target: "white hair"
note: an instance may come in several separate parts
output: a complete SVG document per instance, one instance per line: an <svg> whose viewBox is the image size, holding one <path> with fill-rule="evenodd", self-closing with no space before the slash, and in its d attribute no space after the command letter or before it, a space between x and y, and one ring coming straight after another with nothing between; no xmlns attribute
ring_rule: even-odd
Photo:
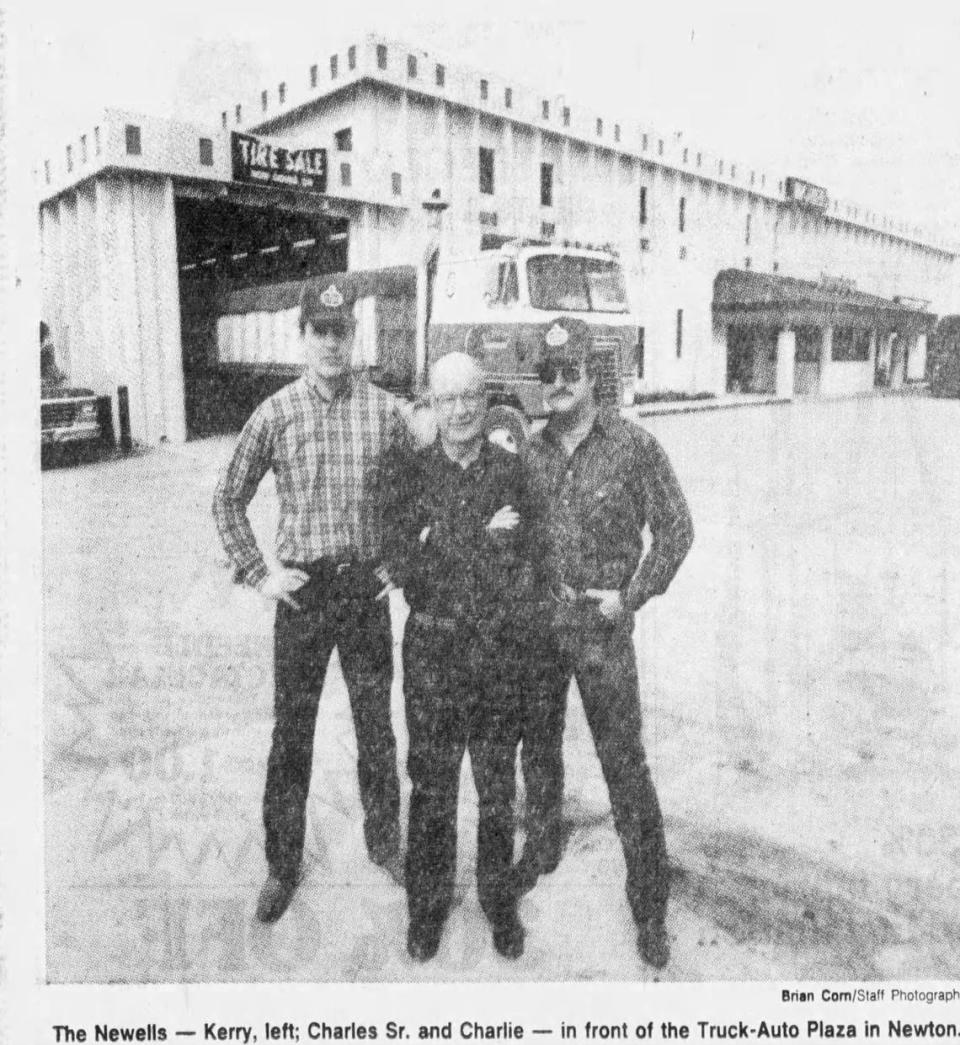
<svg viewBox="0 0 960 1045"><path fill-rule="evenodd" d="M452 384L465 388L474 385L482 385L485 377L484 370L475 358L462 352L452 352L441 357L434 362L430 371L430 392L435 393L438 386Z"/></svg>

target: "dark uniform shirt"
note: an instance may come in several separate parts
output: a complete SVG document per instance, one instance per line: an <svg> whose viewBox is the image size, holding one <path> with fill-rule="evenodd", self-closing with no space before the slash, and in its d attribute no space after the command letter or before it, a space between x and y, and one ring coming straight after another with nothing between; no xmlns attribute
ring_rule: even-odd
<svg viewBox="0 0 960 1045"><path fill-rule="evenodd" d="M591 588L621 590L627 609L634 610L667 589L692 544L693 528L688 506L664 451L652 435L608 408L601 408L589 433L569 458L555 429L550 423L525 445L524 457L550 507L552 527L551 546L558 578L579 592ZM643 530L649 524L652 543L644 556Z"/></svg>
<svg viewBox="0 0 960 1045"><path fill-rule="evenodd" d="M531 601L537 599L546 583L542 553L545 522L542 509L527 480L525 470L517 456L484 441L477 459L464 468L449 459L438 438L432 446L414 453L395 454L392 467L385 474L382 494L384 525L384 557L394 582L403 588L410 609L443 618L471 621L487 620L504 622L513 615L529 613ZM510 504L519 514L519 524L513 531L489 531L486 527L497 511Z"/></svg>

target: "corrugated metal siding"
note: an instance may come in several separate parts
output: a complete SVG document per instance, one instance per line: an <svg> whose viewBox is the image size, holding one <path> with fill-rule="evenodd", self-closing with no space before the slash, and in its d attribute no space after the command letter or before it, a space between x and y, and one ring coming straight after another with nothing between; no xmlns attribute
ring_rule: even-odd
<svg viewBox="0 0 960 1045"><path fill-rule="evenodd" d="M114 397L119 384L129 387L132 437L148 444L185 440L185 427L178 288L172 182L167 178L107 176L41 206L41 235L44 273L43 310L58 351L58 361L74 381Z"/></svg>

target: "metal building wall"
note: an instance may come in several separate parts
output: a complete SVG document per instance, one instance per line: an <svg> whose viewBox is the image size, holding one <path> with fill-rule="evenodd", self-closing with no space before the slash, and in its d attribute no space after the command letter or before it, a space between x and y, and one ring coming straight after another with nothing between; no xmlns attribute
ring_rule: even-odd
<svg viewBox="0 0 960 1045"><path fill-rule="evenodd" d="M116 431L116 391L123 384L129 391L132 438L152 445L161 441L182 442L186 437L173 185L170 178L136 174L106 175L85 182L72 191L40 206L44 317L50 323L60 365L68 374L71 382L113 397Z"/></svg>

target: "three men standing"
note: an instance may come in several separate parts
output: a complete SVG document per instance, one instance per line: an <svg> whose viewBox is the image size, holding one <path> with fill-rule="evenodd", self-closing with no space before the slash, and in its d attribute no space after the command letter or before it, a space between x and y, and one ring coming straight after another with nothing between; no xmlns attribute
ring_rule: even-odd
<svg viewBox="0 0 960 1045"><path fill-rule="evenodd" d="M213 507L216 524L238 578L276 603L274 634L275 717L263 805L269 875L258 900L257 917L266 923L278 919L288 906L299 880L318 704L331 651L338 648L356 732L358 777L369 858L400 880L399 790L390 706L393 665L388 601L376 598L386 583L380 562L381 518L370 484L386 448L403 437L404 427L396 399L350 371L355 325L353 303L336 284L306 283L301 298L300 329L306 364L304 375L264 401L250 417L217 487ZM274 474L280 511L276 545L279 568L268 567L247 518L247 508L268 469Z"/></svg>
<svg viewBox="0 0 960 1045"><path fill-rule="evenodd" d="M580 319L562 317L545 332L539 375L550 414L546 427L525 446L525 458L547 501L556 560L554 625L530 667L524 698L522 763L527 793L528 839L519 865L521 889L531 888L539 874L551 872L559 862L563 844L561 810L563 787L562 741L568 684L575 677L603 772L627 868L626 894L638 929L638 949L643 960L659 969L670 959L664 921L669 889L669 872L660 807L643 748L635 650L632 637L634 613L651 598L665 592L692 544L693 530L688 507L664 451L647 431L622 419L617 410L597 405L595 361L590 352L590 328ZM644 528L649 527L650 547L644 550Z"/></svg>
<svg viewBox="0 0 960 1045"><path fill-rule="evenodd" d="M390 578L403 589L410 611L402 644L411 794L405 875L409 916L408 953L422 962L436 954L453 897L459 780L464 752L469 751L479 800L477 890L499 954L516 959L524 950L524 930L516 913L519 897L559 863L562 852L563 732L568 683L575 676L608 789L627 868L626 892L637 927L640 957L659 969L670 959L665 923L669 876L662 817L642 742L632 615L648 600L665 591L691 546L693 531L689 510L666 456L654 438L595 401L596 378L587 323L563 316L545 331L539 375L551 418L519 458L487 442L483 433L486 405L483 375L473 358L454 352L433 363L430 392L440 434L430 448L392 453L406 441L398 402L348 370L355 326L351 303L333 281L324 291L310 282L302 294L300 323L307 365L305 375L262 403L246 425L214 495L214 517L238 577L277 603L274 635L275 719L263 806L269 876L259 898L257 917L270 922L284 914L299 880L318 702L329 657L338 647L355 723L366 844L371 859L403 881L399 842L399 793L390 705L392 646L385 586ZM267 470L274 471L280 508L277 549L280 568L267 567L245 512ZM520 740L527 797L527 840L520 862L513 866L515 751ZM543 608L547 586L553 587L552 613Z"/></svg>

